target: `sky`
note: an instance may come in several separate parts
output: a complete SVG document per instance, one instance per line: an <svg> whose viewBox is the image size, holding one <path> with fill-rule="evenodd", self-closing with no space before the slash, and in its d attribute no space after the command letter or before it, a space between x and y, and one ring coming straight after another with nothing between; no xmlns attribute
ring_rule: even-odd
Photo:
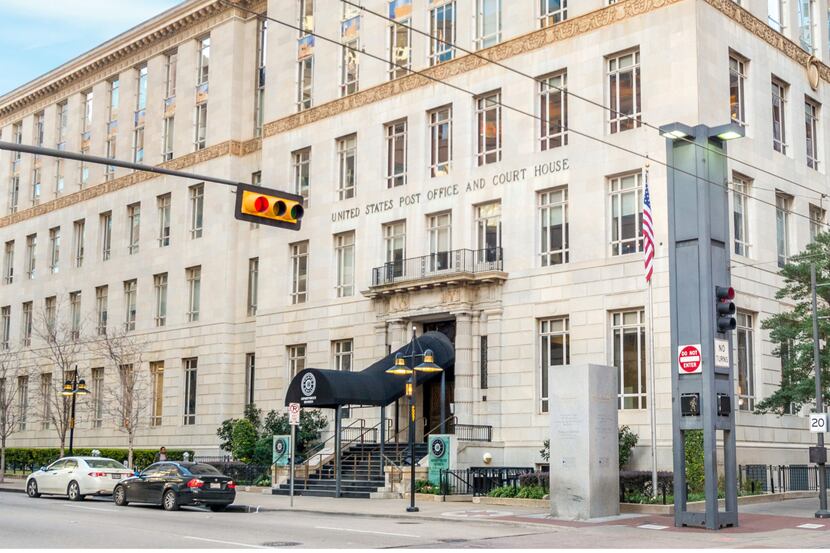
<svg viewBox="0 0 830 553"><path fill-rule="evenodd" d="M183 0L0 0L0 96L28 82L171 7L179 4Z"/></svg>

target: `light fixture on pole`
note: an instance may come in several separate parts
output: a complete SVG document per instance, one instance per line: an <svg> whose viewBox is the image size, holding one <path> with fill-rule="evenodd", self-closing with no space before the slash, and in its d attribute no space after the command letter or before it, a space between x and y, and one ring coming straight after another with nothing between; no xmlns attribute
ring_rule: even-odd
<svg viewBox="0 0 830 553"><path fill-rule="evenodd" d="M76 397L79 395L87 395L90 393L86 386L85 379L78 379L77 364L74 371L73 379L65 381L61 395L67 398L71 396L71 410L69 424L70 435L69 444L69 456L73 455L76 403Z"/></svg>

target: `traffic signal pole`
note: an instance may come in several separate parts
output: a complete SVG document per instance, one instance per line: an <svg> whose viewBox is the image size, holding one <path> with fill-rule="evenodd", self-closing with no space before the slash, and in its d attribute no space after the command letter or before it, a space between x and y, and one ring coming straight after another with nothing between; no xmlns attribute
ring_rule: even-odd
<svg viewBox="0 0 830 553"><path fill-rule="evenodd" d="M814 348L815 385L816 393L816 413L824 413L824 405L821 368L817 304L817 285L816 266L814 261L810 266L811 274L812 310L812 320ZM827 489L826 462L821 458L817 463L818 471L819 509L815 514L816 518L830 518L827 502ZM818 450L824 450L824 433L820 431L817 435L817 446Z"/></svg>

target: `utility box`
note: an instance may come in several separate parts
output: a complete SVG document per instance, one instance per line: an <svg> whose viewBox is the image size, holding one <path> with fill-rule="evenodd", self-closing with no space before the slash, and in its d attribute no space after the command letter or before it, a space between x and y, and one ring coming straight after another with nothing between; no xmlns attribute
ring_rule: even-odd
<svg viewBox="0 0 830 553"><path fill-rule="evenodd" d="M551 513L554 517L571 520L582 520L619 514L618 413L618 368L596 365L553 366L549 376L550 426L550 491Z"/></svg>

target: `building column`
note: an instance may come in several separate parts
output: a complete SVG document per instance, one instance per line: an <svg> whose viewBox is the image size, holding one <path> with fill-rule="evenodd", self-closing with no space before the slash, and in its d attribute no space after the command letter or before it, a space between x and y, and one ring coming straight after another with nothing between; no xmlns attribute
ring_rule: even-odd
<svg viewBox="0 0 830 553"><path fill-rule="evenodd" d="M455 365L454 414L457 418L459 424L472 424L473 416L473 381L474 377L473 352L472 315L468 312L455 313L456 321L455 354Z"/></svg>
<svg viewBox="0 0 830 553"><path fill-rule="evenodd" d="M408 326L406 321L398 319L399 320L394 320L388 321L388 343L393 351L401 347L410 341L410 335L411 331L408 332Z"/></svg>
<svg viewBox="0 0 830 553"><path fill-rule="evenodd" d="M373 359L379 359L386 356L388 351L387 328L387 324L384 322L379 322L374 325L374 341L372 350L373 352Z"/></svg>
<svg viewBox="0 0 830 553"><path fill-rule="evenodd" d="M495 436L500 430L502 423L500 419L501 409L501 395L500 391L501 375L501 341L502 309L493 309L485 312L486 319L482 318L482 330L482 334L487 336L487 368L486 388L480 389L482 417L480 423L489 425L494 428L494 440L499 440Z"/></svg>

